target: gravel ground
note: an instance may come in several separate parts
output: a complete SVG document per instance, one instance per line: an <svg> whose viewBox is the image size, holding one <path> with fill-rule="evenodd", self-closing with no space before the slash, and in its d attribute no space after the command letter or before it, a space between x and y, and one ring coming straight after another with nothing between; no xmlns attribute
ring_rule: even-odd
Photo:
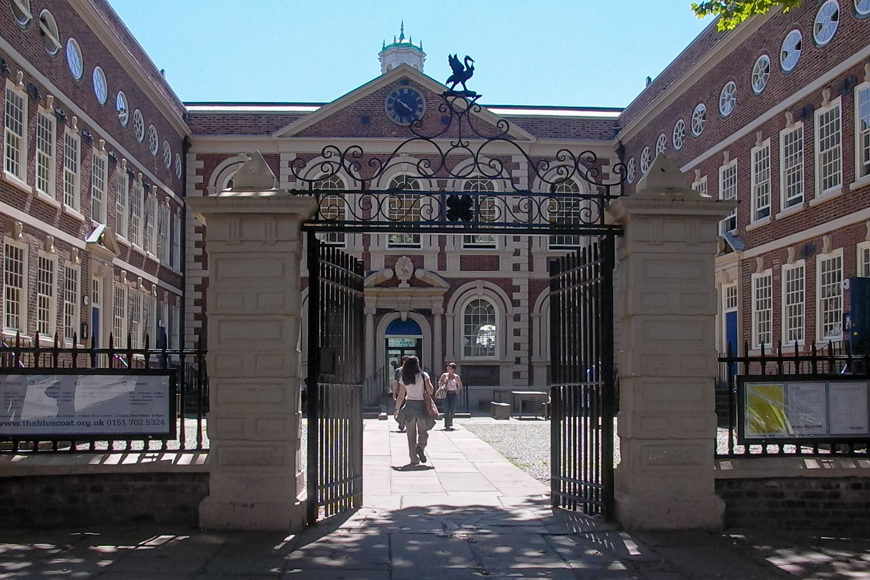
<svg viewBox="0 0 870 580"><path fill-rule="evenodd" d="M485 422L463 421L457 418L457 424L461 424L465 428L487 443L513 463L540 481L547 483L550 481L550 421L512 421L495 423Z"/></svg>

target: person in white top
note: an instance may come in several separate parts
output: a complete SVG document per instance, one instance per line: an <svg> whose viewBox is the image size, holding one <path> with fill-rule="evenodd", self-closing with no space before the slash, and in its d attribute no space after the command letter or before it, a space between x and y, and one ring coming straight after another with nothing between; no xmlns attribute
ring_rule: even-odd
<svg viewBox="0 0 870 580"><path fill-rule="evenodd" d="M433 390L429 375L420 369L419 361L416 356L410 356L402 367L401 376L399 380L399 390L396 400L395 416L398 421L405 424L406 428L410 461L410 466L417 466L420 462L427 463L425 450L428 440L428 431L435 425L435 419L427 414L424 391L431 397Z"/></svg>
<svg viewBox="0 0 870 580"><path fill-rule="evenodd" d="M440 377L438 383L440 387L444 386L446 389L445 408L444 413L445 430L453 430L453 421L455 414L458 393L464 388L460 377L456 372L456 362L447 363L446 370Z"/></svg>

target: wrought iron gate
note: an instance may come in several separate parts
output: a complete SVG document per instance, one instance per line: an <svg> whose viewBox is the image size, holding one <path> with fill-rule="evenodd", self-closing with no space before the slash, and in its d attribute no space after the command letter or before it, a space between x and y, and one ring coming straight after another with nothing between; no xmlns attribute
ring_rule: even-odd
<svg viewBox="0 0 870 580"><path fill-rule="evenodd" d="M607 520L613 520L613 475L615 395L613 303L614 237L602 235L595 243L550 263L551 364L551 499L553 507L603 516Z"/></svg>
<svg viewBox="0 0 870 580"><path fill-rule="evenodd" d="M308 312L308 377L306 381L307 415L307 521L310 526L322 519L360 507L362 503L362 434L363 330L363 265L361 261L335 248L321 243L314 232L309 232L306 239L309 277Z"/></svg>

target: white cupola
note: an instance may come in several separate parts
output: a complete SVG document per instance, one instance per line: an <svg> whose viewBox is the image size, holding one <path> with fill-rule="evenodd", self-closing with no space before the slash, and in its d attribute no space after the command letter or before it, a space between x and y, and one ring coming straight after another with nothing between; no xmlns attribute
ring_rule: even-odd
<svg viewBox="0 0 870 580"><path fill-rule="evenodd" d="M391 70L401 64L407 64L423 73L423 67L426 55L422 47L422 41L419 46L415 46L411 38L405 39L404 30L404 24L402 20L399 38L394 37L393 42L388 45L384 42L382 49L379 54L379 58L382 74Z"/></svg>

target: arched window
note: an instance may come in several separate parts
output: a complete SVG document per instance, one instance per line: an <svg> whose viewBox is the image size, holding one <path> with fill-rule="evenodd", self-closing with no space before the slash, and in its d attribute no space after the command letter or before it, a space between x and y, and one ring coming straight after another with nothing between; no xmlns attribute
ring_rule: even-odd
<svg viewBox="0 0 870 580"><path fill-rule="evenodd" d="M467 248L484 249L494 249L496 246L496 240L495 235L488 234L463 235L463 247ZM489 196L476 198L479 205L478 215L481 222L495 222L498 214L495 203L495 199ZM493 181L482 177L472 177L465 181L463 187L463 191L476 192L495 192L495 187Z"/></svg>
<svg viewBox="0 0 870 580"><path fill-rule="evenodd" d="M420 218L420 197L418 193L395 193L388 196L388 219L393 222L418 222ZM419 248L421 244L420 235L411 233L395 233L388 236L388 247L395 248ZM420 186L418 180L406 175L399 175L390 180L389 189L420 191Z"/></svg>
<svg viewBox="0 0 870 580"><path fill-rule="evenodd" d="M333 220L340 222L345 220L345 200L342 196L331 194L321 195L320 202L320 214L319 219L328 220ZM340 190L346 190L344 181L338 175L334 175L320 180L315 183L314 188L321 191ZM344 233L333 231L317 233L318 239L325 244L344 247L345 243L345 238Z"/></svg>
<svg viewBox="0 0 870 580"><path fill-rule="evenodd" d="M552 188L552 193L560 196L549 201L548 210L550 222L556 224L580 224L584 201L578 198L571 199L562 196L581 193L577 182L569 179L565 179L555 184ZM578 246L581 242L581 236L573 235L550 235L549 240L549 249L569 249Z"/></svg>
<svg viewBox="0 0 870 580"><path fill-rule="evenodd" d="M497 328L496 311L494 305L486 299L479 298L469 301L463 311L463 358L488 357L496 357L497 349Z"/></svg>

